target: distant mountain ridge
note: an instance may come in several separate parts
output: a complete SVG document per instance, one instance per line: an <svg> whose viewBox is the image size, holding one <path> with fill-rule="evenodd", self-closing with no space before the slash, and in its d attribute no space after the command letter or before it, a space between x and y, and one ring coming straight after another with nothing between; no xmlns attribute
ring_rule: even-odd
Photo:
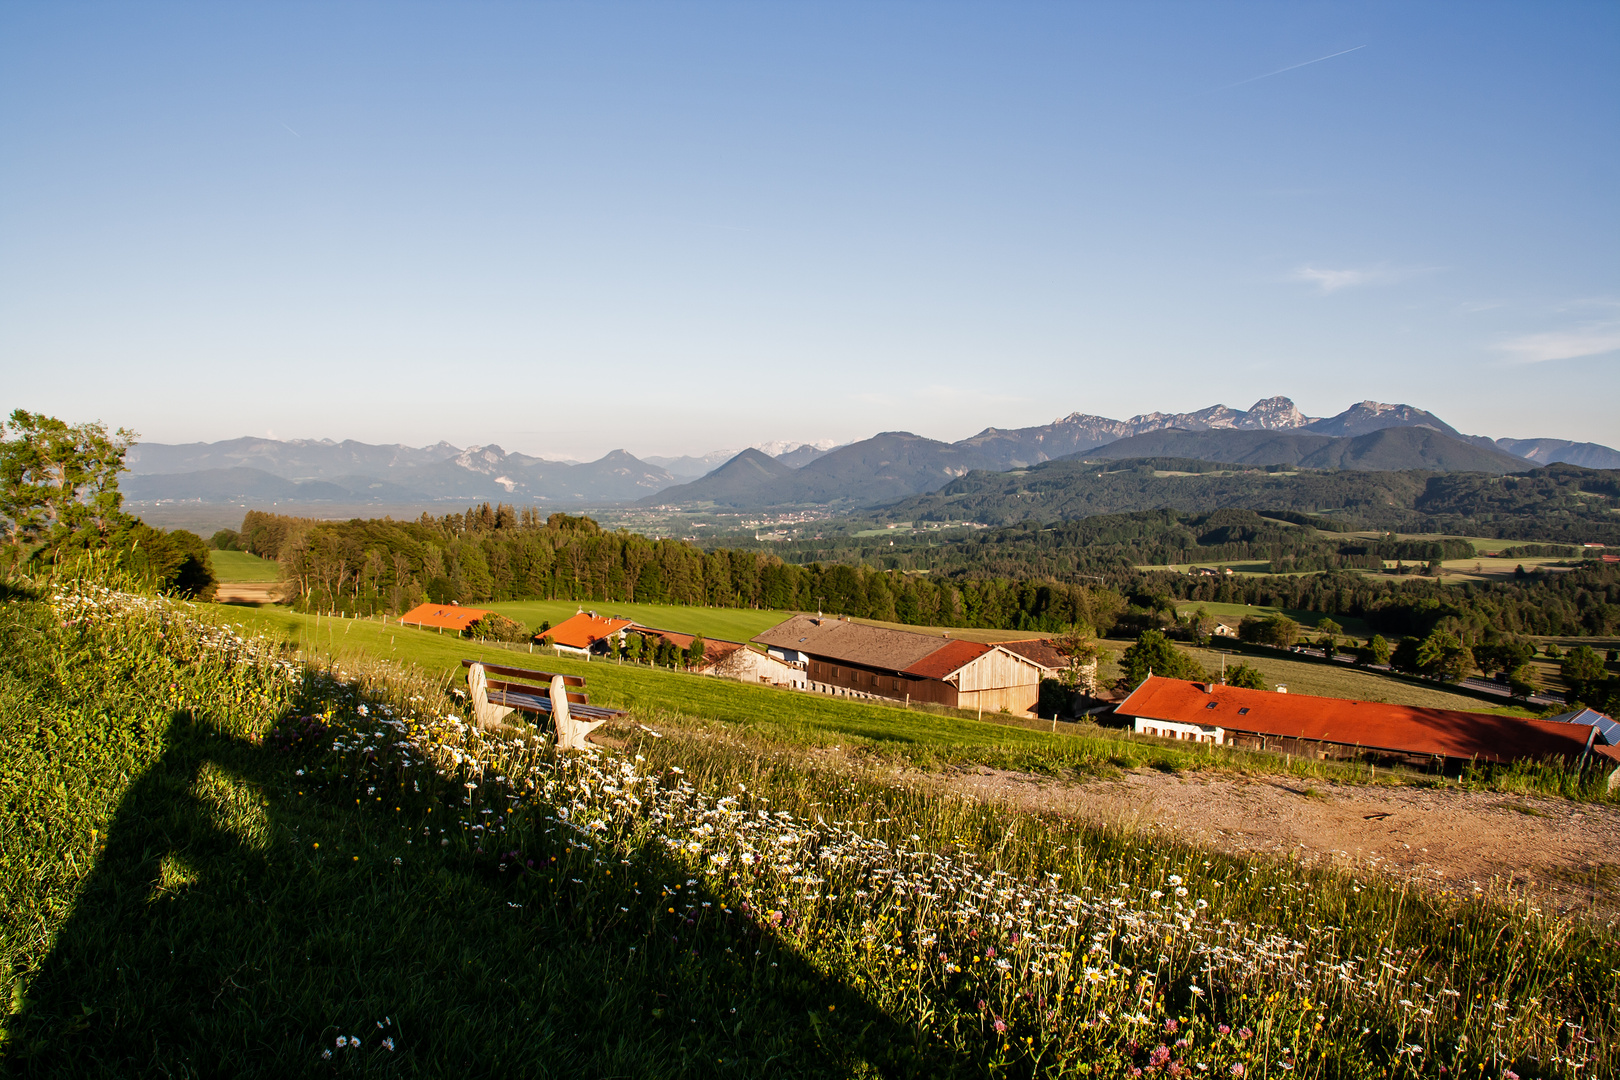
<svg viewBox="0 0 1620 1080"><path fill-rule="evenodd" d="M1304 468L1367 471L1398 471L1406 469L1501 474L1530 471L1535 464L1515 455L1448 435L1428 426L1379 428L1363 435L1334 437L1305 430L1280 432L1224 431L1191 432L1170 430L1125 439L1080 456L1103 460L1163 457L1177 457L1253 466L1282 465Z"/></svg>
<svg viewBox="0 0 1620 1080"><path fill-rule="evenodd" d="M280 502L402 503L480 500L574 504L629 501L676 484L676 477L619 449L588 463L556 462L504 450L495 445L458 448L443 442L424 448L310 440L283 441L249 438L211 444L137 444L125 459L132 473L121 482L121 490L133 502L230 502L270 499Z"/></svg>
<svg viewBox="0 0 1620 1080"><path fill-rule="evenodd" d="M236 439L213 444L139 444L130 451L124 492L133 501L403 503L484 500L582 505L632 502L688 508L754 509L772 506L821 505L834 510L874 506L930 492L974 471L1003 472L1074 457L1173 457L1318 469L1468 471L1500 474L1561 462L1592 468L1620 468L1620 452L1598 444L1552 439L1499 439L1462 435L1434 414L1410 405L1362 401L1331 417L1309 418L1288 398L1277 395L1239 411L1221 404L1185 413L1150 412L1121 421L1077 411L1045 425L1013 429L988 428L952 444L906 432L886 432L848 445L769 443L742 452L639 459L621 449L587 463L549 461L490 445L459 448L445 442L419 448L321 440ZM1388 430L1406 433L1370 438Z"/></svg>

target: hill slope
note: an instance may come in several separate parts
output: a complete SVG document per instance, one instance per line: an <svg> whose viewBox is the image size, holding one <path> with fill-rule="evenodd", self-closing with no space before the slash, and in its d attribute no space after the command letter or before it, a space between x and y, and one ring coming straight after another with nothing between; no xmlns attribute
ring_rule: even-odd
<svg viewBox="0 0 1620 1080"><path fill-rule="evenodd" d="M751 447L741 452L719 467L695 481L671 487L640 500L645 505L679 504L687 505L704 504L734 508L792 502L797 492L796 470Z"/></svg>

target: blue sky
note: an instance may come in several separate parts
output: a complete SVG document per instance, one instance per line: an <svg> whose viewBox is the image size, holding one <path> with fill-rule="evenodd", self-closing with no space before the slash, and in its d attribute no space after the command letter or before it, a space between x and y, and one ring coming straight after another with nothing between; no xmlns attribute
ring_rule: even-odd
<svg viewBox="0 0 1620 1080"><path fill-rule="evenodd" d="M0 405L131 426L161 443L258 435L476 444L584 459L621 446L640 454L696 452L772 439L851 439L890 429L949 439L1083 411L1118 417L1285 394L1318 416L1367 398L1425 406L1468 433L1620 440L1620 4L881 4L7 4L0 15Z"/></svg>

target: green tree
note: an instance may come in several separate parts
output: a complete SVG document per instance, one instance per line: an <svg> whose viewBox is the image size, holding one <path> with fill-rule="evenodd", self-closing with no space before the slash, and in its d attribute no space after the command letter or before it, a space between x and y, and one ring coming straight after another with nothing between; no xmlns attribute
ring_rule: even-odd
<svg viewBox="0 0 1620 1080"><path fill-rule="evenodd" d="M685 659L686 666L693 668L701 666L705 657L705 641L701 634L694 637L686 652Z"/></svg>
<svg viewBox="0 0 1620 1080"><path fill-rule="evenodd" d="M1507 677L1510 694L1515 698L1528 699L1539 690L1539 673L1533 664L1526 660L1510 671Z"/></svg>
<svg viewBox="0 0 1620 1080"><path fill-rule="evenodd" d="M1245 616L1239 626L1238 635L1241 640L1252 643L1265 644L1280 648L1290 648L1299 641L1300 625L1295 620L1278 613L1268 616Z"/></svg>
<svg viewBox="0 0 1620 1080"><path fill-rule="evenodd" d="M1258 669L1246 664L1240 664L1235 667L1228 669L1226 677L1227 685L1254 690L1267 690L1267 683L1265 677Z"/></svg>
<svg viewBox="0 0 1620 1080"><path fill-rule="evenodd" d="M1193 658L1173 646L1159 630L1146 630L1140 634L1135 644L1126 649L1120 663L1121 678L1128 688L1135 688L1151 674L1172 678L1195 680L1206 678L1206 674Z"/></svg>
<svg viewBox="0 0 1620 1080"><path fill-rule="evenodd" d="M1094 689L1099 673L1099 667L1104 652L1088 625L1075 624L1068 630L1050 641L1051 646L1065 658L1065 667L1058 673L1058 682L1071 693Z"/></svg>
<svg viewBox="0 0 1620 1080"><path fill-rule="evenodd" d="M1391 653L1391 648L1387 640L1380 635L1375 634L1368 640L1367 644L1357 650L1356 662L1363 666L1374 665L1386 665L1390 663Z"/></svg>
<svg viewBox="0 0 1620 1080"><path fill-rule="evenodd" d="M69 425L59 419L18 409L0 428L0 524L15 547L32 543L56 543L75 535L81 544L96 543L129 519L122 512L117 480L125 455L137 437L134 432L122 428L110 436L102 422Z"/></svg>
<svg viewBox="0 0 1620 1080"><path fill-rule="evenodd" d="M1435 629L1418 645L1415 658L1418 671L1444 682L1454 683L1459 682L1473 672L1475 665L1471 650L1452 632Z"/></svg>
<svg viewBox="0 0 1620 1080"><path fill-rule="evenodd" d="M1568 651L1560 662L1560 672L1564 680L1570 684L1590 682L1604 678L1607 673L1602 657L1589 645L1582 645Z"/></svg>
<svg viewBox="0 0 1620 1080"><path fill-rule="evenodd" d="M1319 635L1318 643L1327 658L1331 659L1337 652L1338 639L1343 632L1343 627L1334 620L1326 618L1318 622L1316 628Z"/></svg>

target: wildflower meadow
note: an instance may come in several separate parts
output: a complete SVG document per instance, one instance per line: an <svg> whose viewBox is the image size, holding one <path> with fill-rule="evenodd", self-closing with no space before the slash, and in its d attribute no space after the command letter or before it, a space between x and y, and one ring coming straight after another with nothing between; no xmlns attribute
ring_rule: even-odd
<svg viewBox="0 0 1620 1080"><path fill-rule="evenodd" d="M7 1002L0 1057L18 1075L413 1073L682 1076L857 1076L1590 1077L1620 1072L1620 948L1611 925L1546 913L1513 896L1457 897L1280 858L1238 859L1174 840L1015 811L887 781L768 741L634 714L612 732L617 747L560 756L540 730L474 728L452 686L412 666L316 664L266 640L245 638L180 603L72 582L10 585L0 626L0 790L9 823L0 846L0 1001Z"/></svg>

